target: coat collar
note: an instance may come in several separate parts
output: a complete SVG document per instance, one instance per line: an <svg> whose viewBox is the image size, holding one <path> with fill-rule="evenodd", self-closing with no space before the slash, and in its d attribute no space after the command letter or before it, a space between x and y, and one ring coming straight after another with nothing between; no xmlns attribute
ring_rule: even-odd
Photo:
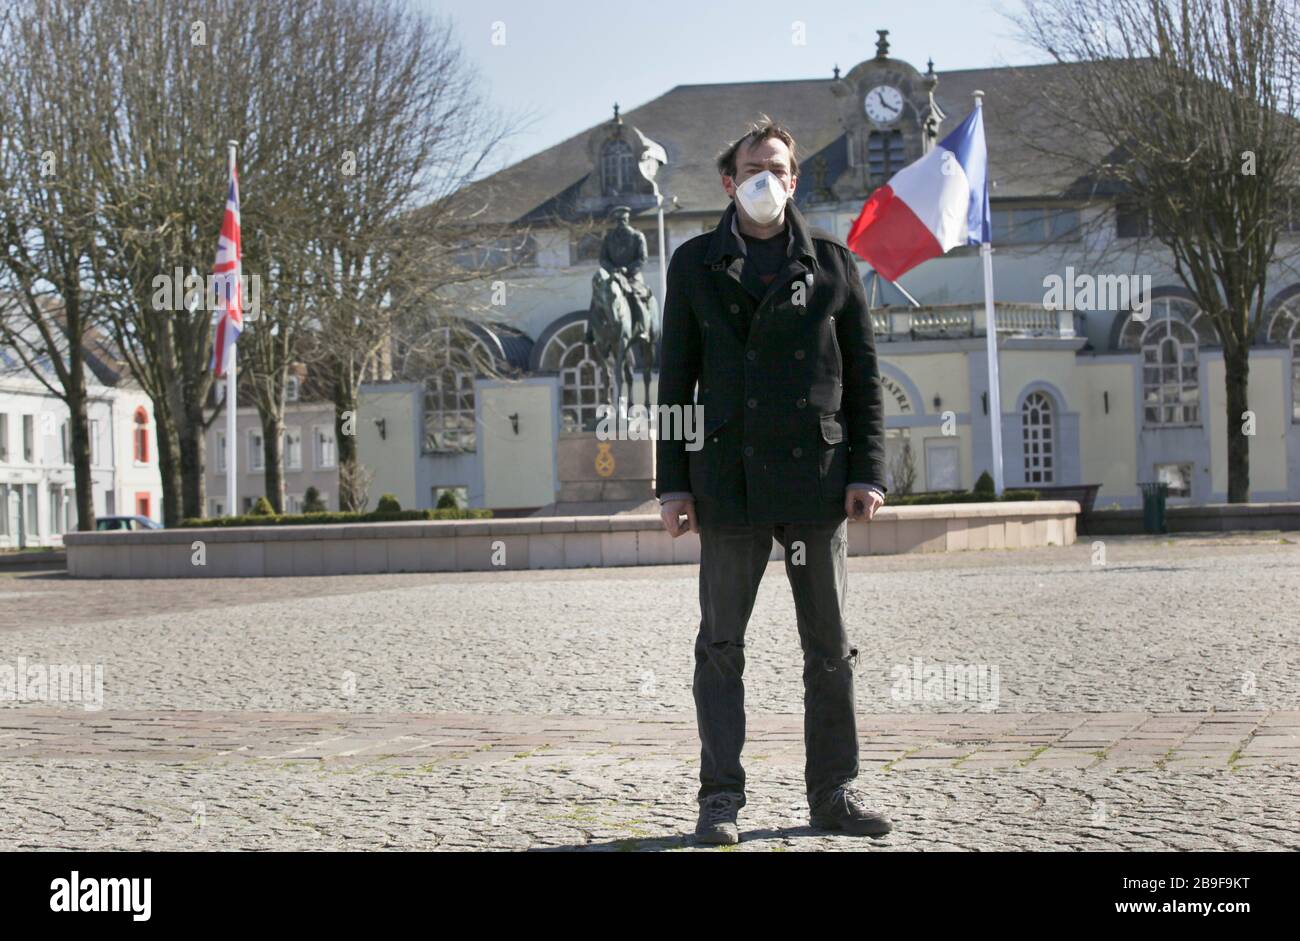
<svg viewBox="0 0 1300 941"><path fill-rule="evenodd" d="M743 239L740 235L736 221L736 206L734 200L729 203L712 235L704 263L715 268L720 267L725 258L734 258L747 254ZM787 202L785 210L787 227L790 236L787 252L788 257L795 259L808 258L812 270L817 270L817 259L806 221L793 202Z"/></svg>

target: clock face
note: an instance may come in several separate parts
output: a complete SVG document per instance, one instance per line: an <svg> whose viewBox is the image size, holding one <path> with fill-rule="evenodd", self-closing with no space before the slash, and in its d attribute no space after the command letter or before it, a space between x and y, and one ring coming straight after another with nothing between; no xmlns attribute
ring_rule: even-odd
<svg viewBox="0 0 1300 941"><path fill-rule="evenodd" d="M901 92L896 88L885 84L872 88L865 97L865 110L868 117L877 124L886 125L894 123L902 114L904 102Z"/></svg>

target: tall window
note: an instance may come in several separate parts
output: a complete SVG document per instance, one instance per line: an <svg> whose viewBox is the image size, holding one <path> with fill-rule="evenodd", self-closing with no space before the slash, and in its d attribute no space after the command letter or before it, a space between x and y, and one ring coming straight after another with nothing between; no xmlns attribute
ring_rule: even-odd
<svg viewBox="0 0 1300 941"><path fill-rule="evenodd" d="M227 470L227 448L226 435L224 431L217 430L215 434L216 470L217 474L224 474Z"/></svg>
<svg viewBox="0 0 1300 941"><path fill-rule="evenodd" d="M134 449L134 460L138 463L149 463L149 444L148 417L144 407L138 407L134 414L134 429L133 433Z"/></svg>
<svg viewBox="0 0 1300 941"><path fill-rule="evenodd" d="M24 484L26 506L25 515L27 534L31 536L39 536L39 526L38 485L34 484Z"/></svg>
<svg viewBox="0 0 1300 941"><path fill-rule="evenodd" d="M1144 421L1150 425L1181 425L1199 423L1199 368L1196 338L1187 326L1178 321L1166 320L1157 323L1142 339Z"/></svg>
<svg viewBox="0 0 1300 941"><path fill-rule="evenodd" d="M0 462L7 462L9 459L9 428L8 415L0 412Z"/></svg>
<svg viewBox="0 0 1300 941"><path fill-rule="evenodd" d="M1054 415L1051 399L1043 392L1034 392L1026 397L1021 413L1023 446L1024 478L1027 484L1051 484L1055 482L1055 456Z"/></svg>
<svg viewBox="0 0 1300 941"><path fill-rule="evenodd" d="M461 328L439 327L434 348L438 351L425 384L423 451L428 452L473 452L476 448L476 434L474 378L491 357L484 345Z"/></svg>
<svg viewBox="0 0 1300 941"><path fill-rule="evenodd" d="M602 188L604 195L618 195L635 191L636 160L631 146L621 139L616 139L605 143L601 159Z"/></svg>
<svg viewBox="0 0 1300 941"><path fill-rule="evenodd" d="M284 469L297 471L302 469L302 438L301 429L295 428L285 428L282 448Z"/></svg>
<svg viewBox="0 0 1300 941"><path fill-rule="evenodd" d="M314 440L315 464L318 469L327 469L336 467L336 450L335 431L333 426L316 426L314 430Z"/></svg>
<svg viewBox="0 0 1300 941"><path fill-rule="evenodd" d="M1267 343L1289 347L1291 356L1292 416L1294 422L1300 422L1300 293L1288 299L1274 311L1270 320L1266 338Z"/></svg>
<svg viewBox="0 0 1300 941"><path fill-rule="evenodd" d="M561 419L565 431L579 430L597 422L597 406L607 401L611 379L606 364L599 360L593 347L585 343L586 321L580 320L566 326L555 333L547 343L541 358L541 370L559 373L561 380Z"/></svg>
<svg viewBox="0 0 1300 941"><path fill-rule="evenodd" d="M905 151L902 132L897 130L887 132L877 131L871 132L868 138L868 164L870 177L876 184L883 184L895 173L903 168L905 161Z"/></svg>
<svg viewBox="0 0 1300 941"><path fill-rule="evenodd" d="M100 466L100 441L101 425L100 421L96 419L92 419L89 423L90 451L90 461L92 466Z"/></svg>
<svg viewBox="0 0 1300 941"><path fill-rule="evenodd" d="M1189 301L1176 297L1158 297L1151 302L1149 320L1141 321L1129 315L1120 333L1120 347L1140 352L1142 357L1142 384L1144 424L1148 427L1194 425L1200 423L1199 347L1218 344L1217 332L1211 321Z"/></svg>
<svg viewBox="0 0 1300 941"><path fill-rule="evenodd" d="M264 470L264 460L263 437L260 429L251 429L248 434L249 472L258 472Z"/></svg>
<svg viewBox="0 0 1300 941"><path fill-rule="evenodd" d="M30 464L35 464L35 415L23 415L22 419L23 451L23 462Z"/></svg>

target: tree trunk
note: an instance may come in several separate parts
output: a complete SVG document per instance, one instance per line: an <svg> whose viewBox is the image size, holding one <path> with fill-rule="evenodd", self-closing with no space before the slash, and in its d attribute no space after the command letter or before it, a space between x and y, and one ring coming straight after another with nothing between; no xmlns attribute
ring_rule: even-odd
<svg viewBox="0 0 1300 941"><path fill-rule="evenodd" d="M358 493L361 483L361 477L356 436L356 429L359 418L357 412L357 387L350 363L344 362L337 370L334 385L337 461L339 476L339 500L340 510L346 512L359 512L368 501L368 494Z"/></svg>
<svg viewBox="0 0 1300 941"><path fill-rule="evenodd" d="M1229 503L1248 503L1250 498L1250 470L1249 449L1250 437L1243 433L1246 419L1243 414L1248 410L1249 345L1234 343L1224 347L1227 424L1228 497Z"/></svg>
<svg viewBox="0 0 1300 941"><path fill-rule="evenodd" d="M73 459L78 531L93 531L95 527L92 468L87 409L87 395L83 353L79 344L72 344L69 353L69 379L65 400L70 416L69 424L70 444Z"/></svg>
<svg viewBox="0 0 1300 941"><path fill-rule="evenodd" d="M204 419L201 401L188 396L184 406L185 413L178 427L182 506L183 513L186 518L200 518L205 516L204 445ZM236 470L228 465L228 473Z"/></svg>
<svg viewBox="0 0 1300 941"><path fill-rule="evenodd" d="M284 424L281 416L263 412L260 416L263 434L264 468L264 485L266 497L277 514L284 513L284 468L282 448Z"/></svg>
<svg viewBox="0 0 1300 941"><path fill-rule="evenodd" d="M155 444L157 451L162 493L162 513L164 526L168 528L178 527L183 518L181 495L182 491L178 441L174 429L168 425L156 419L155 424L157 431ZM160 411L155 407L155 417Z"/></svg>

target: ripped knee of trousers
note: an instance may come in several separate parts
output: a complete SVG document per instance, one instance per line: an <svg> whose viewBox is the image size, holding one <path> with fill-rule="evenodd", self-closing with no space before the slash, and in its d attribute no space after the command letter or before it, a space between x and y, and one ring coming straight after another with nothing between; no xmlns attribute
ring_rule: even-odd
<svg viewBox="0 0 1300 941"><path fill-rule="evenodd" d="M841 665L847 665L850 670L855 669L857 665L858 652L857 648L851 648L846 656L839 658L833 658L829 657L821 658L821 666L827 672L833 672L841 667Z"/></svg>

